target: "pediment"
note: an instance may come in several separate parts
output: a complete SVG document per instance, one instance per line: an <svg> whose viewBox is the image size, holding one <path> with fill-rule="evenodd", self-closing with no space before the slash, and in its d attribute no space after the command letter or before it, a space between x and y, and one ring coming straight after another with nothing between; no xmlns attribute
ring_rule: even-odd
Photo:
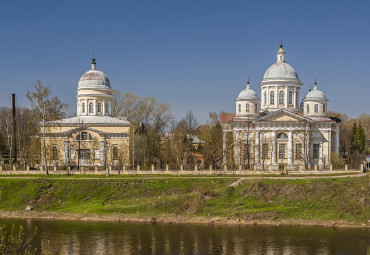
<svg viewBox="0 0 370 255"><path fill-rule="evenodd" d="M290 112L285 110L279 110L281 111L274 112L267 115L256 120L256 122L293 122L310 121L312 121L295 113Z"/></svg>

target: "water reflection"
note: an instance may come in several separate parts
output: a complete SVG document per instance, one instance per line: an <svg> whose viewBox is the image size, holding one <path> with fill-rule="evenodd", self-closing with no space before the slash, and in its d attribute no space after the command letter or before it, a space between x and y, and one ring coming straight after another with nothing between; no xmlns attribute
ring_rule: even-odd
<svg viewBox="0 0 370 255"><path fill-rule="evenodd" d="M366 246L370 248L370 229L335 229L315 227L244 226L219 226L163 224L86 222L19 220L6 220L7 226L23 224L27 235L31 235L37 225L38 231L35 243L40 249L47 250L52 254L162 254L366 254Z"/></svg>

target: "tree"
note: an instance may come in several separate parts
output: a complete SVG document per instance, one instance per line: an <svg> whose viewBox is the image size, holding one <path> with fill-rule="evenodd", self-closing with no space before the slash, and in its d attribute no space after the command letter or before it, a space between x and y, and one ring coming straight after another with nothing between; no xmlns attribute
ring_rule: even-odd
<svg viewBox="0 0 370 255"><path fill-rule="evenodd" d="M30 102L39 120L41 120L41 123L39 121L39 125L41 124L42 130L43 154L43 158L45 170L46 175L48 175L47 161L46 156L46 132L47 122L60 119L64 117L66 112L62 111L67 109L68 105L64 103L62 103L58 96L51 97L51 91L49 86L43 86L39 79L34 86L36 92L29 92L28 90L26 96Z"/></svg>
<svg viewBox="0 0 370 255"><path fill-rule="evenodd" d="M212 127L208 126L210 128L206 131L204 128L205 133L200 138L204 139L205 143L203 147L204 158L207 165L211 165L216 168L220 168L222 162L223 156L223 149L222 144L223 146L222 133L222 128L221 126L218 122L216 125Z"/></svg>

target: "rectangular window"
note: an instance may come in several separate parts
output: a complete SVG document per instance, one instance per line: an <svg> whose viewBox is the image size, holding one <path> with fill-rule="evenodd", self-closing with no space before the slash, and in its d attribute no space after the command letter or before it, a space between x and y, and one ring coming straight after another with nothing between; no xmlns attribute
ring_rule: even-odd
<svg viewBox="0 0 370 255"><path fill-rule="evenodd" d="M319 157L320 144L313 144L313 157L314 159L318 159Z"/></svg>
<svg viewBox="0 0 370 255"><path fill-rule="evenodd" d="M269 149L268 145L270 144L265 143L263 144L262 145L262 158L265 159L269 158L269 153L268 155L269 151Z"/></svg>
<svg viewBox="0 0 370 255"><path fill-rule="evenodd" d="M94 152L94 159L99 159L100 154L98 149L95 149Z"/></svg>
<svg viewBox="0 0 370 255"><path fill-rule="evenodd" d="M296 144L295 158L298 159L302 159L302 144Z"/></svg>
<svg viewBox="0 0 370 255"><path fill-rule="evenodd" d="M70 155L71 159L75 159L76 157L76 151L73 149L70 150Z"/></svg>
<svg viewBox="0 0 370 255"><path fill-rule="evenodd" d="M279 159L283 159L285 158L286 144L279 144Z"/></svg>
<svg viewBox="0 0 370 255"><path fill-rule="evenodd" d="M88 149L80 149L79 152L80 150L79 157L81 159L86 159L86 160L90 159L90 150Z"/></svg>

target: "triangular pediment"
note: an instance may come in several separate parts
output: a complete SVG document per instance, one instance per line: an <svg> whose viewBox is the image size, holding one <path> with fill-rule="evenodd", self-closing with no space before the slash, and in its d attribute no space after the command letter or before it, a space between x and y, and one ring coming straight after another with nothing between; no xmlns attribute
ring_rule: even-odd
<svg viewBox="0 0 370 255"><path fill-rule="evenodd" d="M313 121L309 119L292 112L285 110L281 110L274 112L260 118L255 121L258 122L296 122L307 121L311 122Z"/></svg>

